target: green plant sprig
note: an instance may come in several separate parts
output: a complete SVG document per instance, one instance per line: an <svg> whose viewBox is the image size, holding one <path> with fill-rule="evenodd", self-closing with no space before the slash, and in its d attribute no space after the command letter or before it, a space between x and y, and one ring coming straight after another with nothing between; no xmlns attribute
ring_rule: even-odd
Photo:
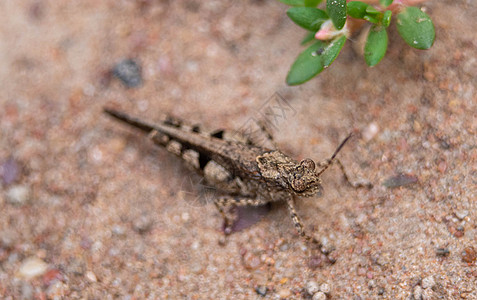
<svg viewBox="0 0 477 300"><path fill-rule="evenodd" d="M407 6L405 0L380 0L377 7L361 1L327 0L325 10L316 8L323 0L278 0L292 7L287 10L288 17L295 23L308 31L302 42L302 46L315 40L308 48L299 55L289 70L286 81L290 85L299 85L309 80L327 68L337 57L350 33L350 24L360 19L369 22L371 25L364 48L364 57L368 66L374 66L380 62L386 53L388 42L387 29L391 23L392 16L396 15L396 24L399 34L408 45L417 49L430 49L435 39L435 31L433 23L429 16L417 7Z"/></svg>

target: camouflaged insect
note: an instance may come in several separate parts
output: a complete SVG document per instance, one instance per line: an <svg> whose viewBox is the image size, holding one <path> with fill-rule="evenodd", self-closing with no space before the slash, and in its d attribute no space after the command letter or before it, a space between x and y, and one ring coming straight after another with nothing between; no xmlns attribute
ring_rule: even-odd
<svg viewBox="0 0 477 300"><path fill-rule="evenodd" d="M113 109L105 108L105 113L136 128L148 134L154 143L164 147L170 152L182 158L191 166L204 176L206 182L221 192L223 196L217 197L214 201L225 222L225 233L230 234L233 219L227 212L227 208L234 206L256 206L277 201L285 201L289 210L295 226L299 234L307 240L314 240L311 236L306 234L301 221L295 210L294 203L294 197L309 197L321 194L322 188L320 176L332 163L336 162L340 167L347 181L354 187L371 187L370 183L350 183L341 163L335 157L351 136L346 137L330 158L316 165L314 161L308 158L298 162L278 150L260 147L252 139L220 130L208 133L203 131L199 126L187 126L177 119L169 118L159 124L150 124ZM271 136L263 126L262 128L271 141Z"/></svg>

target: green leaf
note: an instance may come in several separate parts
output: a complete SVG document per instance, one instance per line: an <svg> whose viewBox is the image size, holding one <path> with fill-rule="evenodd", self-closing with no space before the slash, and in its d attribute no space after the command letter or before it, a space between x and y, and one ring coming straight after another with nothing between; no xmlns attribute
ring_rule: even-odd
<svg viewBox="0 0 477 300"><path fill-rule="evenodd" d="M301 7L305 6L305 0L279 0L280 2L290 6L297 7Z"/></svg>
<svg viewBox="0 0 477 300"><path fill-rule="evenodd" d="M300 54L295 61L291 67L289 71L287 76L286 81L288 85L296 85L301 84L309 80L325 69L324 68L321 55L319 54L324 51L325 45L322 41L317 41Z"/></svg>
<svg viewBox="0 0 477 300"><path fill-rule="evenodd" d="M314 40L315 35L316 33L312 31L309 31L303 39L300 44L303 45L307 44L308 43L313 40Z"/></svg>
<svg viewBox="0 0 477 300"><path fill-rule="evenodd" d="M368 7L366 9L366 13L369 15L376 15L380 13L377 9L370 5L368 5Z"/></svg>
<svg viewBox="0 0 477 300"><path fill-rule="evenodd" d="M281 2L287 5L295 7L315 7L323 1L321 0L278 0Z"/></svg>
<svg viewBox="0 0 477 300"><path fill-rule="evenodd" d="M392 11L388 10L384 12L382 20L382 25L386 27L388 27L389 26L391 21Z"/></svg>
<svg viewBox="0 0 477 300"><path fill-rule="evenodd" d="M329 15L336 29L340 30L341 29L342 29L346 21L346 10L347 6L346 4L346 0L327 0L326 8Z"/></svg>
<svg viewBox="0 0 477 300"><path fill-rule="evenodd" d="M392 4L393 0L381 0L379 1L382 6L387 7Z"/></svg>
<svg viewBox="0 0 477 300"><path fill-rule="evenodd" d="M292 7L287 10L287 14L293 22L302 27L310 31L318 31L324 21L328 20L328 16L325 11L321 10L317 8L307 7Z"/></svg>
<svg viewBox="0 0 477 300"><path fill-rule="evenodd" d="M307 7L315 7L323 1L321 0L304 0L304 5Z"/></svg>
<svg viewBox="0 0 477 300"><path fill-rule="evenodd" d="M415 48L420 49L429 49L432 45L434 41L435 37L435 31L433 23L429 16L418 8L414 7L408 7L397 15L397 26L398 32L408 45Z"/></svg>
<svg viewBox="0 0 477 300"><path fill-rule="evenodd" d="M325 49L321 55L323 59L323 65L325 68L329 66L337 57L345 43L347 37L343 35L336 38L327 45Z"/></svg>
<svg viewBox="0 0 477 300"><path fill-rule="evenodd" d="M374 66L379 63L384 56L386 52L388 43L388 38L386 30L384 26L373 25L370 30L366 42L364 54L366 63L370 66Z"/></svg>
<svg viewBox="0 0 477 300"><path fill-rule="evenodd" d="M347 3L347 11L350 16L357 19L363 19L366 14L366 9L369 5L363 2L359 1L352 1Z"/></svg>
<svg viewBox="0 0 477 300"><path fill-rule="evenodd" d="M375 16L366 14L363 19L370 22L375 24L379 23L379 19Z"/></svg>

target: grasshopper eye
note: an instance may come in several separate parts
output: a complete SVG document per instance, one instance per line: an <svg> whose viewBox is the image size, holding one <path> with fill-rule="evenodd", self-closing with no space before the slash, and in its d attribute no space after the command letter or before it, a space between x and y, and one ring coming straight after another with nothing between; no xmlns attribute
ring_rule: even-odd
<svg viewBox="0 0 477 300"><path fill-rule="evenodd" d="M306 169L313 170L315 169L315 164L313 160L308 158L303 160L300 163L300 165Z"/></svg>
<svg viewBox="0 0 477 300"><path fill-rule="evenodd" d="M306 190L307 188L306 182L300 179L294 179L292 183L292 188L297 192L302 192Z"/></svg>

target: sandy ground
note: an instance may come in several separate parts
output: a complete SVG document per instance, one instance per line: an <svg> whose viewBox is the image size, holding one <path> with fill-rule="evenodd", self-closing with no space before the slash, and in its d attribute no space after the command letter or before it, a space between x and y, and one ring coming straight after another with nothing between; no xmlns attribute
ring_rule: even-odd
<svg viewBox="0 0 477 300"><path fill-rule="evenodd" d="M389 51L380 65L368 69L349 41L335 63L319 77L300 87L287 87L284 83L287 70L299 52L303 31L285 17L286 7L276 1L95 1L0 0L0 80L3 88L0 98L0 211L0 296L6 299L59 298L78 299L278 299L388 299L477 299L476 239L477 235L477 97L477 5L475 1L430 1L426 9L436 25L437 40L429 52L411 49L391 29ZM296 233L285 207L277 203L259 223L230 235L224 246L221 242L221 218L210 199L202 191L199 177L193 174L177 159L133 131L102 115L102 107L109 104L153 121L166 112L212 128L238 128L254 117L277 91L293 108L279 118L273 131L280 149L299 159L310 157L319 161L329 156L342 138L351 131L358 133L339 155L353 179L369 179L376 186L371 190L355 190L345 184L337 167L323 174L325 193L321 198L302 199L297 205L308 230L321 240L329 254L327 258L314 246L303 242ZM110 71L125 58L134 58L142 68L142 86L127 89ZM400 178L409 184L390 188Z"/></svg>

